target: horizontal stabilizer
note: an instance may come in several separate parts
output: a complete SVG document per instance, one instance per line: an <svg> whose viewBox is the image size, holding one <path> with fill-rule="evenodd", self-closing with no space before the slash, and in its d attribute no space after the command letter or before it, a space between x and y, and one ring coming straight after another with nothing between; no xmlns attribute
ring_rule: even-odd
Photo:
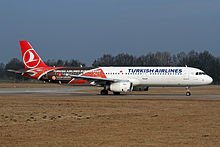
<svg viewBox="0 0 220 147"><path fill-rule="evenodd" d="M22 72L17 70L8 69L7 71L9 72L13 72L18 74L22 74Z"/></svg>
<svg viewBox="0 0 220 147"><path fill-rule="evenodd" d="M6 71L11 72L23 75L24 74L30 74L28 75L32 74L35 74L35 72L29 71L25 70L27 71L23 70L25 71L17 70L9 69Z"/></svg>

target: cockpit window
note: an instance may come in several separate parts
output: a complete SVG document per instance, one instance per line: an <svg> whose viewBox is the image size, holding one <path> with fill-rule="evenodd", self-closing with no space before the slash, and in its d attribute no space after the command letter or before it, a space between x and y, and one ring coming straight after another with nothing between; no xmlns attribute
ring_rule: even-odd
<svg viewBox="0 0 220 147"><path fill-rule="evenodd" d="M205 72L196 72L196 75L206 75Z"/></svg>

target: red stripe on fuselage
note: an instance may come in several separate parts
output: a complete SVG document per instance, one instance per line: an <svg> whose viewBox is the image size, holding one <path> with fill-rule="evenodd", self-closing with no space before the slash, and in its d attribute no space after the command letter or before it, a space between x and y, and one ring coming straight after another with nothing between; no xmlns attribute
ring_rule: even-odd
<svg viewBox="0 0 220 147"><path fill-rule="evenodd" d="M64 67L39 67L41 68L37 68L28 70L28 72L34 73L32 74L25 73L24 76L26 76L32 78L37 79L43 74L46 72L57 69L60 69Z"/></svg>
<svg viewBox="0 0 220 147"><path fill-rule="evenodd" d="M107 78L102 69L95 69L91 71L89 71L87 72L81 75L81 76L96 77ZM69 84L83 84L89 81L85 80L79 80L75 79L77 80L73 79L75 80L70 81Z"/></svg>
<svg viewBox="0 0 220 147"><path fill-rule="evenodd" d="M94 69L94 70L87 72L84 74L81 75L83 76L96 77L107 78L102 69Z"/></svg>
<svg viewBox="0 0 220 147"><path fill-rule="evenodd" d="M73 80L68 84L84 84L88 82L89 81L85 80L79 79L81 80Z"/></svg>

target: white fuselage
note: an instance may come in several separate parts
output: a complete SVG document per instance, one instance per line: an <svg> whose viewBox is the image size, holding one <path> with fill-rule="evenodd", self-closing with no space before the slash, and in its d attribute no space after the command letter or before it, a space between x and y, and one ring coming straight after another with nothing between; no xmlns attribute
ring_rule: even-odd
<svg viewBox="0 0 220 147"><path fill-rule="evenodd" d="M150 86L148 87L157 86L182 86L180 87L187 86L193 86L206 85L212 83L212 78L204 73L202 70L196 68L188 67L100 67L96 69L102 69L103 73L107 78L123 80L132 82L134 86Z"/></svg>

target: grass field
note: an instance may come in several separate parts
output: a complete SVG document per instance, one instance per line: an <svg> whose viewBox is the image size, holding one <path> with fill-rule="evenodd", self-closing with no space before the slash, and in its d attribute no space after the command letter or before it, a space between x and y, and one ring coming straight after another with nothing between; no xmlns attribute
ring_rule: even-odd
<svg viewBox="0 0 220 147"><path fill-rule="evenodd" d="M125 96L121 97L93 95L94 96L70 96L66 97L50 96L39 96L29 95L20 96L0 96L0 144L3 146L220 146L220 100L173 100L151 99L138 98L134 95L127 97ZM200 88L192 89L193 93L197 93L201 94L201 90L208 92L215 95L219 94L219 88L213 87L211 88ZM169 91L165 88L159 88L157 89L152 89L150 93L168 93L176 91L179 93L186 90L179 88L173 88ZM16 85L16 87L25 87L26 85ZM27 85L33 87L37 85Z"/></svg>

